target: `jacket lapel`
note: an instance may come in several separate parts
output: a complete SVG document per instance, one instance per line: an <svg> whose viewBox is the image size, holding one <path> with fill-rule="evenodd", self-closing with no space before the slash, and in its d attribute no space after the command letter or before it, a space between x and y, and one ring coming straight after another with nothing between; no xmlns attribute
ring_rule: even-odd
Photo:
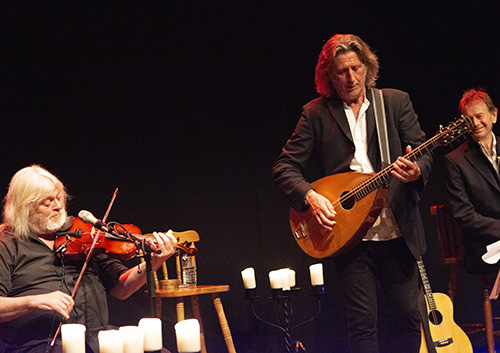
<svg viewBox="0 0 500 353"><path fill-rule="evenodd" d="M353 143L353 139L344 109L343 102L339 99L331 99L328 103L328 107L331 114L346 137Z"/></svg>
<svg viewBox="0 0 500 353"><path fill-rule="evenodd" d="M375 115L374 117L372 90L367 90L367 97L370 102L370 106L366 113L367 142L368 150L368 156L375 170L380 170L380 160L378 144L378 139L375 132ZM331 114L346 137L353 143L353 139L344 109L343 103L339 98L328 101L328 107ZM375 148L371 148L372 144L375 144Z"/></svg>
<svg viewBox="0 0 500 353"><path fill-rule="evenodd" d="M467 150L465 153L465 157L468 161L484 178L488 182L495 188L500 191L500 185L498 179L499 178L495 176L495 172L492 165L482 151L478 143L474 141L470 140L467 145ZM497 148L498 151L498 145Z"/></svg>

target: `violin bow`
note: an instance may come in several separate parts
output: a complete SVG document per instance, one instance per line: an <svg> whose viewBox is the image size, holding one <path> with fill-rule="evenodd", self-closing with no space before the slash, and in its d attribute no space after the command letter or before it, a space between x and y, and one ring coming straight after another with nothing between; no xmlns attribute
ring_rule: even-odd
<svg viewBox="0 0 500 353"><path fill-rule="evenodd" d="M91 236L93 237L93 241L87 253L86 258L72 293L71 297L74 299L75 295L84 273L90 260L90 258L97 243L100 238L102 231L98 230L94 227L92 227L91 232ZM116 188L111 199L102 221L105 222L109 214L114 202L118 192L118 188ZM62 320L52 340L50 345L53 346L61 328ZM98 234L94 237L95 230Z"/></svg>

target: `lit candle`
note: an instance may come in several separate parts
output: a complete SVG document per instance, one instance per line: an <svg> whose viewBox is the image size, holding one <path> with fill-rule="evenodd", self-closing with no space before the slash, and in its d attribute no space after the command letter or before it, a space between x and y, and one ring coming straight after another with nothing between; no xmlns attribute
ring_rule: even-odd
<svg viewBox="0 0 500 353"><path fill-rule="evenodd" d="M324 285L323 272L323 266L322 262L317 264L312 265L308 268L310 268L311 284L314 286L319 286Z"/></svg>
<svg viewBox="0 0 500 353"><path fill-rule="evenodd" d="M269 272L270 285L272 289L281 289L282 287L282 278L281 274L278 270L274 270L274 271Z"/></svg>
<svg viewBox="0 0 500 353"><path fill-rule="evenodd" d="M179 353L193 353L201 351L200 330L200 325L197 319L189 319L178 322L175 326L174 325L175 329L177 342L177 349Z"/></svg>
<svg viewBox="0 0 500 353"><path fill-rule="evenodd" d="M283 290L288 291L290 290L290 278L289 273L290 269L286 268L278 270L279 274L281 277L281 286Z"/></svg>
<svg viewBox="0 0 500 353"><path fill-rule="evenodd" d="M123 353L123 340L121 335L118 330L102 330L104 331L99 331L98 335L99 347L99 353Z"/></svg>
<svg viewBox="0 0 500 353"><path fill-rule="evenodd" d="M144 353L144 334L142 330L137 326L123 326L118 328L123 340L123 353Z"/></svg>
<svg viewBox="0 0 500 353"><path fill-rule="evenodd" d="M163 345L162 340L162 329L161 320L158 318L142 318L139 322L139 326L144 334L144 351L157 351L161 350Z"/></svg>
<svg viewBox="0 0 500 353"><path fill-rule="evenodd" d="M64 324L61 326L62 346L63 353L85 353L85 333L86 329L85 325L81 324Z"/></svg>
<svg viewBox="0 0 500 353"><path fill-rule="evenodd" d="M256 287L255 271L254 268L250 267L242 271L241 272L242 277L245 289L255 289Z"/></svg>

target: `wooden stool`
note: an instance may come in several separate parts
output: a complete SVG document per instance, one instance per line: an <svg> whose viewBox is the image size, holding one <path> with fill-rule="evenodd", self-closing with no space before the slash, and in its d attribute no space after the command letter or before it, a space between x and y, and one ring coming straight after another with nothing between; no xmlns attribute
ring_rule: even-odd
<svg viewBox="0 0 500 353"><path fill-rule="evenodd" d="M230 330L228 324L218 292L229 292L229 285L200 285L192 287L179 287L182 278L181 273L180 254L178 250L175 257L176 265L176 279L169 278L165 262L158 271L163 276L163 280L159 279L157 273L154 271L155 292L156 296L155 300L156 310L156 316L161 318L162 308L162 298L176 298L176 304L177 322L181 321L185 319L184 310L184 297L190 297L193 314L200 324L201 353L207 353L202 321L199 306L198 295L207 294L212 294L212 298L215 309L218 315L221 328L227 348L229 353L236 353ZM200 240L199 234L193 230L179 232L174 232L174 235L180 244L194 243Z"/></svg>
<svg viewBox="0 0 500 353"><path fill-rule="evenodd" d="M190 297L193 314L200 324L201 353L207 353L202 321L199 306L198 295L207 294L212 294L213 303L218 316L221 328L227 348L229 353L236 353L230 330L228 324L218 292L219 293L229 291L229 285L200 285L200 286L180 288L176 288L156 289L156 312L158 317L161 317L162 305L162 298L176 298L177 303L176 305L177 321L181 321L185 319L184 310L184 297Z"/></svg>

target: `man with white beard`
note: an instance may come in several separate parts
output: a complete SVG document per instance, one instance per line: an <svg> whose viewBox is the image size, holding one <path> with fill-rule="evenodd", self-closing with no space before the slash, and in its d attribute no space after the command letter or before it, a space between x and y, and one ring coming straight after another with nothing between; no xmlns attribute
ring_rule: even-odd
<svg viewBox="0 0 500 353"><path fill-rule="evenodd" d="M102 254L92 256L73 299L71 295L83 265L83 261L71 262L58 255L54 248L56 235L59 230L68 230L73 223L73 217L68 217L66 211L66 201L68 197L64 186L54 175L38 165L33 165L20 170L12 178L4 204L4 222L0 227L0 333L7 352L61 352L60 334L55 346L50 345L60 323L81 323L86 325L86 333L87 351L98 353L97 333L108 325L108 308L106 292L119 299L125 299L143 286L146 281L145 263L129 269L118 260ZM161 250L161 254L152 254L151 264L154 270L158 269L164 261L173 255L177 247L177 241L170 230L166 233L154 233L157 247Z"/></svg>

